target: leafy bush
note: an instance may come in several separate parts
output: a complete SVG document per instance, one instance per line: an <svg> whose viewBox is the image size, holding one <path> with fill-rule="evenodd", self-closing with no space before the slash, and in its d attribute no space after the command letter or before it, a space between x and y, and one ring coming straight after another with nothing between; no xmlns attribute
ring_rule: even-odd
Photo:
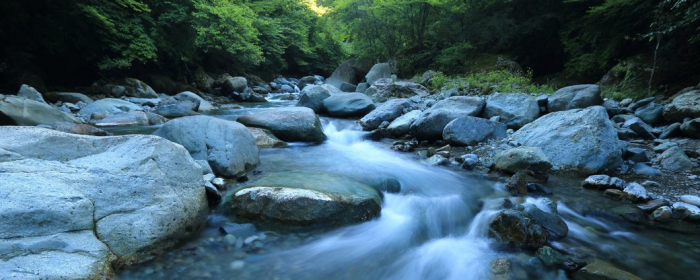
<svg viewBox="0 0 700 280"><path fill-rule="evenodd" d="M516 75L504 70L497 70L493 71L488 71L471 73L463 76L456 76L450 77L439 71L431 80L430 89L436 91L452 89L456 89L469 94L484 95L498 92L503 93L550 93L554 92L554 88L547 85L538 85L532 82L532 72L528 71L525 75Z"/></svg>

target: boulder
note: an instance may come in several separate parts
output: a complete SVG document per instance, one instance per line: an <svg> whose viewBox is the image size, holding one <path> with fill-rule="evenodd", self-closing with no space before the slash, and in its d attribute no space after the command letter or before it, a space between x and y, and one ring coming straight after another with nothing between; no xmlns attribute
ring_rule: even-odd
<svg viewBox="0 0 700 280"><path fill-rule="evenodd" d="M697 119L686 120L688 121L683 122L681 126L680 125L680 130L686 135L691 138L700 139L700 118L695 118Z"/></svg>
<svg viewBox="0 0 700 280"><path fill-rule="evenodd" d="M355 92L357 87L357 86L352 84L346 83L342 83L339 89L343 92Z"/></svg>
<svg viewBox="0 0 700 280"><path fill-rule="evenodd" d="M370 220L378 216L381 209L381 202L380 195L374 188L345 177L337 175L318 173L296 173L271 173L243 188L234 191L223 204L223 212L237 217L255 221L278 223L286 225L301 226L328 224L342 225Z"/></svg>
<svg viewBox="0 0 700 280"><path fill-rule="evenodd" d="M479 116L483 110L485 103L484 99L480 97L462 96L455 96L440 101L428 109L422 112L418 119L411 124L410 130L411 134L419 140L437 140L442 138L444 129L450 122L458 118L469 116Z"/></svg>
<svg viewBox="0 0 700 280"><path fill-rule="evenodd" d="M635 110L634 114L647 124L655 126L659 124L663 121L662 114L664 109L664 105L657 104L654 102L650 102L650 103Z"/></svg>
<svg viewBox="0 0 700 280"><path fill-rule="evenodd" d="M595 260L595 261L585 266L573 274L573 279L576 280L640 280L642 279L628 272L619 269L615 267L611 264L600 260Z"/></svg>
<svg viewBox="0 0 700 280"><path fill-rule="evenodd" d="M196 111L201 112L210 111L215 109L213 105L208 101L204 99L198 95L194 93L189 91L179 93L173 97L175 99L182 102L188 102L196 104L199 104L196 110Z"/></svg>
<svg viewBox="0 0 700 280"><path fill-rule="evenodd" d="M548 103L547 107L550 113L551 112L563 111L572 109L585 108L596 105L602 104L603 100L601 96L601 90L598 85L590 84L585 85L576 85L563 88L558 90L548 98Z"/></svg>
<svg viewBox="0 0 700 280"><path fill-rule="evenodd" d="M17 94L17 96L36 101L42 103L46 103L41 93L34 88L28 85L24 84L20 87L20 88Z"/></svg>
<svg viewBox="0 0 700 280"><path fill-rule="evenodd" d="M302 77L299 81L298 87L303 91L307 85L315 85L318 83L322 83L322 80L315 76L304 76L306 77Z"/></svg>
<svg viewBox="0 0 700 280"><path fill-rule="evenodd" d="M681 148L675 146L668 149L658 156L656 160L661 168L667 171L671 171L676 172L689 170L693 167L693 163L687 156Z"/></svg>
<svg viewBox="0 0 700 280"><path fill-rule="evenodd" d="M23 279L29 276L38 279L100 279L113 277L111 268L146 261L196 232L205 224L208 210L201 170L183 147L159 137L140 135L109 137L99 137L70 134L36 127L0 127L0 176L3 183L0 194L4 201L0 205L0 246L3 256L0 266L0 273L3 277Z"/></svg>
<svg viewBox="0 0 700 280"><path fill-rule="evenodd" d="M356 84L360 80L367 70L363 70L364 66L362 62L358 61L355 59L352 59L345 61L334 70L330 77L326 79L326 84L330 84L337 88L340 88L342 83Z"/></svg>
<svg viewBox="0 0 700 280"><path fill-rule="evenodd" d="M135 111L141 111L144 109L142 107L130 102L119 99L109 98L105 98L107 99L102 99L89 104L78 112L79 115L90 117L96 114L104 116L126 112Z"/></svg>
<svg viewBox="0 0 700 280"><path fill-rule="evenodd" d="M205 116L193 116L176 119L168 122L159 129L152 133L184 146L194 159L207 161L216 175L227 177L237 177L245 174L259 164L259 152L253 135L246 127L236 122Z"/></svg>
<svg viewBox="0 0 700 280"><path fill-rule="evenodd" d="M629 120L628 120L623 124L623 128L627 128L633 131L639 136L645 139L656 139L655 135L653 133L653 128L647 124L643 122L640 118L636 117Z"/></svg>
<svg viewBox="0 0 700 280"><path fill-rule="evenodd" d="M271 132L269 130L251 127L248 128L254 137L256 145L260 148L283 148L289 146L285 142L280 140Z"/></svg>
<svg viewBox="0 0 700 280"><path fill-rule="evenodd" d="M159 107L153 112L164 117L172 119L173 118L177 118L186 116L190 116L197 115L198 113L190 109L177 104L167 105Z"/></svg>
<svg viewBox="0 0 700 280"><path fill-rule="evenodd" d="M389 63L378 63L373 66L370 70L365 77L366 80L369 85L371 85L378 80L384 78L391 78L391 67Z"/></svg>
<svg viewBox="0 0 700 280"><path fill-rule="evenodd" d="M198 89L204 92L209 92L213 85L215 81L210 75L205 72L203 68L199 67L195 70L194 75L194 84L197 88Z"/></svg>
<svg viewBox="0 0 700 280"><path fill-rule="evenodd" d="M79 102L83 102L87 104L94 102L94 100L86 95L81 93L69 92L50 92L45 94L45 99L49 101L54 103L60 101L65 103L66 102L76 104Z"/></svg>
<svg viewBox="0 0 700 280"><path fill-rule="evenodd" d="M672 102L665 107L663 111L663 117L667 120L673 122L681 122L687 118L700 118L700 90L696 89L684 93L674 98Z"/></svg>
<svg viewBox="0 0 700 280"><path fill-rule="evenodd" d="M298 107L306 107L311 109L317 113L321 113L323 110L323 100L331 96L331 92L326 87L318 85L311 85L304 87L300 94L299 99L296 105Z"/></svg>
<svg viewBox="0 0 700 280"><path fill-rule="evenodd" d="M359 124L363 127L364 130L373 130L377 128L384 122L391 122L402 115L405 111L410 110L412 106L411 102L407 99L391 99L378 107L365 116L359 120Z"/></svg>
<svg viewBox="0 0 700 280"><path fill-rule="evenodd" d="M493 169L497 170L506 171L511 173L524 172L532 172L542 174L547 174L552 167L552 165L547 157L544 153L541 148L521 146L521 147L512 148L499 153L496 155Z"/></svg>
<svg viewBox="0 0 700 280"><path fill-rule="evenodd" d="M413 110L397 118L393 121L390 124L387 128L387 131L392 135L396 137L404 135L409 133L411 124L421 115L422 111L420 110Z"/></svg>
<svg viewBox="0 0 700 280"><path fill-rule="evenodd" d="M377 80L374 84L369 87L365 93L373 99L374 101L379 103L388 100L393 97L398 98L410 98L416 96L422 97L430 95L429 90L422 85L416 83L405 81L394 81L388 78L386 78Z"/></svg>
<svg viewBox="0 0 700 280"><path fill-rule="evenodd" d="M520 93L510 94L504 94L496 93L488 96L482 117L489 119L498 116L501 122L505 123L510 128L517 129L533 121L539 117L540 110L536 100L532 97L526 94Z"/></svg>
<svg viewBox="0 0 700 280"><path fill-rule="evenodd" d="M127 78L114 83L110 83L105 86L104 90L108 91L108 95L115 97L120 97L124 96L128 97L145 98L158 98L157 93L148 85L144 82L140 80L133 78Z"/></svg>
<svg viewBox="0 0 700 280"><path fill-rule="evenodd" d="M549 236L547 231L529 215L525 213L513 210L502 210L493 217L489 223L489 237L493 238L498 242L502 244L506 244L521 248L538 248L545 245Z"/></svg>
<svg viewBox="0 0 700 280"><path fill-rule="evenodd" d="M527 146L540 147L551 162L555 170L573 170L588 174L595 173L602 170L615 168L621 165L623 153L626 147L625 143L618 139L617 133L609 119L605 110L602 106L595 106L585 109L577 109L552 113L548 114L525 126L512 135L513 140Z"/></svg>
<svg viewBox="0 0 700 280"><path fill-rule="evenodd" d="M85 124L79 124L67 122L56 122L48 128L58 131L67 133L83 135L102 136L107 136L111 134L103 130L93 126Z"/></svg>
<svg viewBox="0 0 700 280"><path fill-rule="evenodd" d="M0 125L13 125L26 126L47 125L51 125L57 122L62 122L79 123L79 121L70 114L61 111L45 103L16 96L5 96L0 99Z"/></svg>
<svg viewBox="0 0 700 280"><path fill-rule="evenodd" d="M367 89L371 86L367 83L362 83L358 84L355 91L363 94L367 92Z"/></svg>
<svg viewBox="0 0 700 280"><path fill-rule="evenodd" d="M447 143L457 146L465 146L474 145L481 142L492 139L501 139L506 137L506 132L507 128L505 124L499 122L495 122L481 118L469 116L461 117L451 121L444 128L442 136Z"/></svg>
<svg viewBox="0 0 700 280"><path fill-rule="evenodd" d="M524 172L519 172L511 176L506 183L505 187L512 195L517 196L525 196L528 194L527 181L526 183L527 178L527 174Z"/></svg>
<svg viewBox="0 0 700 280"><path fill-rule="evenodd" d="M232 77L227 74L225 74L214 82L213 87L217 87L221 89L219 93L224 96L228 96L234 93L244 93L248 87L247 85L247 81L245 77Z"/></svg>
<svg viewBox="0 0 700 280"><path fill-rule="evenodd" d="M551 213L545 212L540 209L534 205L529 204L525 206L525 213L529 215L539 224L547 230L550 239L559 239L567 237L569 231L568 227L566 223L559 215Z"/></svg>
<svg viewBox="0 0 700 280"><path fill-rule="evenodd" d="M262 128L270 131L281 140L289 142L324 142L327 138L323 131L319 118L314 113L312 109L301 107L290 107L288 108L278 108L255 113L239 117L237 121L247 126Z"/></svg>
<svg viewBox="0 0 700 280"><path fill-rule="evenodd" d="M352 93L335 94L323 100L323 108L328 114L334 117L346 118L347 117L360 117L370 112L376 108L374 104L370 98L364 94L352 92Z"/></svg>
<svg viewBox="0 0 700 280"><path fill-rule="evenodd" d="M118 114L110 115L103 118L94 118L90 120L90 123L98 127L106 127L129 126L144 126L150 124L149 117L146 112L140 111L132 111Z"/></svg>

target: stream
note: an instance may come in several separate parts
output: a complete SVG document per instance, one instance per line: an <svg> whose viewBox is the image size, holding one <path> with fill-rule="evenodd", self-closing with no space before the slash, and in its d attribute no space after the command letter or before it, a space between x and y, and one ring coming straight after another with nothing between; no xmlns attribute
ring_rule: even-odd
<svg viewBox="0 0 700 280"><path fill-rule="evenodd" d="M390 140L377 142L363 140L363 133L356 121L325 118L321 119L328 141L319 145L291 143L289 148L260 150L259 174L251 174L248 182L231 184L230 189L243 187L270 172L319 172L339 174L364 183L387 177L396 178L403 186L398 194L385 193L380 217L368 222L336 228L309 228L289 230L284 228L258 227L252 238L227 239L217 230L221 224L237 221L211 212L207 228L164 255L148 262L117 271L117 279L403 279L489 279L491 261L498 258L511 258L513 265L512 277L516 279L568 279L563 270L546 269L535 259L534 252L500 251L487 236L489 219L496 213L497 206L509 194L504 189L504 179L491 174L461 170L457 167L432 167L413 153L401 153L390 150ZM555 192L550 201L555 201L559 213L565 219L570 231L568 237L551 243L552 247L575 256L586 256L605 260L644 279L700 279L700 240L694 236L634 226L605 212L609 208L623 204L606 198L599 192L580 188L581 178L569 176L552 176L547 185ZM273 101L261 104L247 104L245 108L220 109L208 114L233 121L239 116L271 107L293 106L296 101ZM159 127L111 128L114 134L149 133ZM546 210L547 199L529 197L522 202L535 204Z"/></svg>

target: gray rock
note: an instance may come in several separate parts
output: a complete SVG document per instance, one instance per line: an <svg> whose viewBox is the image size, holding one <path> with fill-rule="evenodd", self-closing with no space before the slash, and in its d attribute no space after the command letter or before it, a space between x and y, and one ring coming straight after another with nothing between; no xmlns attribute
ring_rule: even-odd
<svg viewBox="0 0 700 280"><path fill-rule="evenodd" d="M541 148L535 147L527 147L523 146L506 150L497 154L495 160L493 168L497 170L507 171L511 173L523 172L531 171L537 173L546 174L552 167L552 165L547 157L544 153Z"/></svg>
<svg viewBox="0 0 700 280"><path fill-rule="evenodd" d="M619 190L623 190L627 185L625 181L619 178L601 174L599 175L592 175L587 177L582 183L582 187L600 190L615 189Z"/></svg>
<svg viewBox="0 0 700 280"><path fill-rule="evenodd" d="M668 139L672 137L677 136L681 134L681 124L679 123L673 123L665 128L659 137L659 139Z"/></svg>
<svg viewBox="0 0 700 280"><path fill-rule="evenodd" d="M155 107L161 105L161 101L163 101L159 98L141 98L130 97L122 99L124 100L138 105L145 106ZM170 97L166 95L163 95L163 96L173 100L172 103L175 103L175 100Z"/></svg>
<svg viewBox="0 0 700 280"><path fill-rule="evenodd" d="M665 141L653 148L654 152L658 153L662 153L667 150L673 147L677 147L678 145L677 143L669 141Z"/></svg>
<svg viewBox="0 0 700 280"><path fill-rule="evenodd" d="M203 68L200 67L195 70L194 77L194 82L196 87L200 90L205 92L209 92L213 85L215 81L210 75L205 72Z"/></svg>
<svg viewBox="0 0 700 280"><path fill-rule="evenodd" d="M491 139L502 139L506 137L506 125L502 123L488 120L476 117L466 116L453 120L446 125L443 131L443 139L450 144L460 146L465 146L474 145L480 142Z"/></svg>
<svg viewBox="0 0 700 280"><path fill-rule="evenodd" d="M358 83L356 90L354 91L365 94L367 90L370 86L368 83L360 83L359 85Z"/></svg>
<svg viewBox="0 0 700 280"><path fill-rule="evenodd" d="M378 63L373 66L370 70L365 77L368 84L370 85L374 84L377 80L384 78L391 78L391 66L387 63Z"/></svg>
<svg viewBox="0 0 700 280"><path fill-rule="evenodd" d="M393 97L398 98L410 98L416 96L422 97L430 95L430 93L428 89L421 85L416 83L405 81L397 81L395 82L391 79L386 78L377 80L374 84L369 87L365 93L369 96L376 102L381 103Z"/></svg>
<svg viewBox="0 0 700 280"><path fill-rule="evenodd" d="M489 279L494 280L506 280L512 278L511 273L512 267L512 263L510 259L506 258L500 258L493 260L490 264L490 274Z"/></svg>
<svg viewBox="0 0 700 280"><path fill-rule="evenodd" d="M303 91L307 85L314 85L318 82L322 82L320 79L314 76L305 76L300 79L298 84L299 88Z"/></svg>
<svg viewBox="0 0 700 280"><path fill-rule="evenodd" d="M622 140L631 140L638 137L637 133L636 133L632 130L628 128L616 128L617 134L619 139Z"/></svg>
<svg viewBox="0 0 700 280"><path fill-rule="evenodd" d="M446 158L440 155L434 155L427 159L427 163L430 165L434 166L445 165L449 164L449 159Z"/></svg>
<svg viewBox="0 0 700 280"><path fill-rule="evenodd" d="M532 97L526 94L521 93L511 94L504 94L496 93L488 96L483 114L482 115L483 117L488 119L496 116L500 116L500 121L505 123L510 128L517 129L533 121L539 117L539 107L536 100Z"/></svg>
<svg viewBox="0 0 700 280"><path fill-rule="evenodd" d="M412 107L411 102L407 99L391 99L378 107L365 116L359 120L359 124L363 127L364 130L373 130L379 127L381 123L385 122L391 122L402 115L404 111L410 110Z"/></svg>
<svg viewBox="0 0 700 280"><path fill-rule="evenodd" d="M194 93L189 91L179 93L173 97L179 101L188 101L192 103L199 103L198 107L196 111L201 112L210 111L215 109L213 105L208 101L204 99L198 95Z"/></svg>
<svg viewBox="0 0 700 280"><path fill-rule="evenodd" d="M626 144L618 139L617 133L609 119L604 108L599 105L585 109L580 109L551 113L542 117L520 129L512 135L513 140L527 146L540 147L553 165L553 169L564 170L574 170L589 174L598 172L602 170L616 168L622 163L622 157Z"/></svg>
<svg viewBox="0 0 700 280"><path fill-rule="evenodd" d="M622 114L620 115L616 115L611 118L612 121L616 123L624 123L629 120L633 119L636 117L633 115L626 114Z"/></svg>
<svg viewBox="0 0 700 280"><path fill-rule="evenodd" d="M639 136L645 139L656 139L655 135L653 133L653 128L651 127L640 119L636 117L634 118L629 120L624 123L623 126L624 128L628 128L632 130Z"/></svg>
<svg viewBox="0 0 700 280"><path fill-rule="evenodd" d="M605 99L602 105L604 107L605 107L607 112L609 116L614 116L620 113L622 109L621 108L618 102L612 99Z"/></svg>
<svg viewBox="0 0 700 280"><path fill-rule="evenodd" d="M647 192L647 191L644 187L637 183L630 183L624 188L623 192L624 192L627 199L633 202L641 202L645 201L649 199Z"/></svg>
<svg viewBox="0 0 700 280"><path fill-rule="evenodd" d="M556 266L562 264L564 260L564 256L562 254L548 246L543 246L536 251L536 256L545 266L549 267Z"/></svg>
<svg viewBox="0 0 700 280"><path fill-rule="evenodd" d="M167 105L163 106L157 108L154 112L155 113L167 118L178 118L188 116L193 116L199 114L194 111L176 104Z"/></svg>
<svg viewBox="0 0 700 280"><path fill-rule="evenodd" d="M281 86L280 89L281 92L289 93L293 93L294 92L294 88L292 86L285 84Z"/></svg>
<svg viewBox="0 0 700 280"><path fill-rule="evenodd" d="M680 129L683 133L689 137L697 139L700 139L700 118L695 118L697 119L693 119L685 121L683 123L680 127Z"/></svg>
<svg viewBox="0 0 700 280"><path fill-rule="evenodd" d="M276 137L275 137L273 133L268 130L254 127L249 127L250 132L251 132L255 139L256 145L260 148L283 148L289 146L285 142L280 140Z"/></svg>
<svg viewBox="0 0 700 280"><path fill-rule="evenodd" d="M475 154L466 154L462 156L462 158L463 162L461 166L463 169L469 170L473 170L479 163L479 159L477 155Z"/></svg>
<svg viewBox="0 0 700 280"><path fill-rule="evenodd" d="M601 96L601 88L597 85L589 84L587 85L579 85L571 86L559 89L553 94L549 96L547 108L551 112L563 111L572 109L585 108L596 105L602 104L603 100Z"/></svg>
<svg viewBox="0 0 700 280"><path fill-rule="evenodd" d="M667 171L672 171L676 172L690 170L693 166L692 161L687 157L682 149L678 147L671 147L656 158L661 168Z"/></svg>
<svg viewBox="0 0 700 280"><path fill-rule="evenodd" d="M219 87L222 89L219 93L226 96L230 95L234 93L244 93L248 87L247 84L247 79L244 77L232 77L227 74L225 74L214 82L213 87Z"/></svg>
<svg viewBox="0 0 700 280"><path fill-rule="evenodd" d="M90 123L98 127L107 127L130 126L142 126L149 125L149 117L145 112L141 111L132 111L118 114L110 115L103 118L99 119L94 118L90 120Z"/></svg>
<svg viewBox="0 0 700 280"><path fill-rule="evenodd" d="M84 135L101 136L107 136L111 134L103 130L90 125L84 124L80 124L65 122L56 122L49 128L54 130L74 134Z"/></svg>
<svg viewBox="0 0 700 280"><path fill-rule="evenodd" d="M655 221L662 222L662 223L670 221L672 215L672 211L671 207L667 206L662 206L652 212L651 216Z"/></svg>
<svg viewBox="0 0 700 280"><path fill-rule="evenodd" d="M0 99L0 125L15 125L26 126L47 125L51 125L58 122L62 122L79 123L79 121L71 115L67 113L50 106L44 102L41 102L16 96L6 96Z"/></svg>
<svg viewBox="0 0 700 280"><path fill-rule="evenodd" d="M376 108L374 104L370 98L364 94L360 93L350 92L352 93L335 94L323 100L323 108L330 116L343 118L352 117L360 117L370 112Z"/></svg>
<svg viewBox="0 0 700 280"><path fill-rule="evenodd" d="M625 158L629 160L631 160L635 162L649 162L651 159L651 152L643 148L627 148L626 152L625 153Z"/></svg>
<svg viewBox="0 0 700 280"><path fill-rule="evenodd" d="M643 99L642 99L635 102L629 105L629 109L634 112L635 111L638 109L648 105L648 104L652 103L655 99L655 97L648 97Z"/></svg>
<svg viewBox="0 0 700 280"><path fill-rule="evenodd" d="M567 225L562 218L555 214L545 212L533 205L529 204L525 206L525 212L533 218L534 218L536 222L546 229L551 239L558 239L567 237L569 230Z"/></svg>
<svg viewBox="0 0 700 280"><path fill-rule="evenodd" d="M387 131L392 135L396 137L404 135L409 133L411 124L416 121L423 111L418 110L413 110L399 117L390 123L391 124L387 127Z"/></svg>
<svg viewBox="0 0 700 280"><path fill-rule="evenodd" d="M663 117L667 120L673 122L681 122L687 118L700 118L700 90L692 90L678 96L674 98L672 102L665 107L663 113Z"/></svg>
<svg viewBox="0 0 700 280"><path fill-rule="evenodd" d="M296 105L298 107L306 107L311 109L317 113L321 113L323 110L323 100L331 96L331 92L325 87L318 85L311 85L304 87L300 94L299 99Z"/></svg>
<svg viewBox="0 0 700 280"><path fill-rule="evenodd" d="M205 175L209 174L213 175L213 170L212 170L210 165L209 164L206 160L196 160L195 158L195 162L202 168L202 175Z"/></svg>
<svg viewBox="0 0 700 280"><path fill-rule="evenodd" d="M345 61L337 67L328 79L326 79L326 83L332 85L337 88L340 88L342 83L346 83L355 84L358 82L357 75L355 68L357 62L354 58L349 60Z"/></svg>
<svg viewBox="0 0 700 280"><path fill-rule="evenodd" d="M346 83L342 83L339 89L343 92L356 92L356 90L357 86L352 84Z"/></svg>
<svg viewBox="0 0 700 280"><path fill-rule="evenodd" d="M483 110L485 103L484 99L479 97L459 96L455 96L440 101L425 111L421 113L418 119L411 124L410 129L411 134L419 140L437 140L442 138L444 128L452 121L458 118L468 116L479 116Z"/></svg>
<svg viewBox="0 0 700 280"><path fill-rule="evenodd" d="M503 210L495 215L489 223L489 237L494 238L498 243L511 245L522 248L539 248L546 244L548 237L548 232L529 215L515 210Z"/></svg>
<svg viewBox="0 0 700 280"><path fill-rule="evenodd" d="M225 224L220 227L219 230L222 234L235 236L238 238L242 238L244 239L249 237L255 235L257 230L254 224Z"/></svg>
<svg viewBox="0 0 700 280"><path fill-rule="evenodd" d="M108 137L83 136L34 127L0 127L0 152L14 155L12 160L0 159L3 185L0 194L4 199L0 206L0 244L3 260L0 264L0 273L3 277L55 279L99 279L112 276L111 268L145 261L189 236L203 226L208 210L200 169L183 147L158 137L139 135Z"/></svg>
<svg viewBox="0 0 700 280"><path fill-rule="evenodd" d="M199 160L207 160L216 175L227 177L239 177L259 164L259 152L253 135L246 127L236 122L205 116L193 116L176 119L168 122L153 134L183 145L190 153L193 158Z"/></svg>
<svg viewBox="0 0 700 280"><path fill-rule="evenodd" d="M651 102L646 105L641 107L635 111L635 116L639 117L643 121L648 124L653 125L657 125L663 121L662 114L664 107L663 105L658 104Z"/></svg>
<svg viewBox="0 0 700 280"><path fill-rule="evenodd" d="M636 174L650 176L660 176L663 174L657 169L649 166L643 163L635 163L632 167L632 171Z"/></svg>
<svg viewBox="0 0 700 280"><path fill-rule="evenodd" d="M700 197L699 197L695 195L683 195L679 197L681 201L692 205L700 207Z"/></svg>
<svg viewBox="0 0 700 280"><path fill-rule="evenodd" d="M582 268L574 273L573 274L573 279L578 280L640 280L642 279L626 271L621 270L615 267L611 264L600 260L596 260Z"/></svg>
<svg viewBox="0 0 700 280"><path fill-rule="evenodd" d="M230 199L224 202L223 207L224 213L251 220L303 226L310 225L333 224L341 225L370 220L379 215L381 208L380 194L373 188L348 178L337 175L318 173L300 173L271 173L243 188L235 191L230 195L225 196Z"/></svg>
<svg viewBox="0 0 700 280"><path fill-rule="evenodd" d="M148 85L144 82L140 80L133 78L127 78L122 80L121 80L114 84L108 84L105 86L111 93L112 97L119 97L124 96L128 97L145 98L158 98L157 93Z"/></svg>
<svg viewBox="0 0 700 280"><path fill-rule="evenodd" d="M67 102L76 104L79 102L83 102L89 104L93 102L93 99L81 93L69 92L50 92L45 94L45 99L49 101L54 103L59 101L63 102Z"/></svg>
<svg viewBox="0 0 700 280"><path fill-rule="evenodd" d="M700 220L700 208L697 206L683 202L675 202L677 203L673 203L672 207L674 212L679 212L683 214L688 219L696 221Z"/></svg>
<svg viewBox="0 0 700 280"><path fill-rule="evenodd" d="M46 103L41 93L34 88L28 85L24 84L20 87L20 88L17 94L17 96L36 101L42 103Z"/></svg>
<svg viewBox="0 0 700 280"><path fill-rule="evenodd" d="M302 107L290 107L288 108L280 108L268 110L239 117L237 121L247 126L262 128L270 131L281 140L291 142L324 142L327 138L323 131L322 126L319 119L311 109Z"/></svg>
<svg viewBox="0 0 700 280"><path fill-rule="evenodd" d="M90 117L94 114L99 114L104 116L126 112L135 111L141 111L144 109L142 107L130 102L118 99L110 98L106 98L94 102L85 107L78 112L79 115Z"/></svg>

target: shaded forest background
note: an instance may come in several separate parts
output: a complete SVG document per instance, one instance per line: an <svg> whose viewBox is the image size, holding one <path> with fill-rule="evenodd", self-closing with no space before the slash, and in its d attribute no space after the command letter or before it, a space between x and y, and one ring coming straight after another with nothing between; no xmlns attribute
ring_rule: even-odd
<svg viewBox="0 0 700 280"><path fill-rule="evenodd" d="M563 84L598 82L603 76L630 90L650 90L657 94L673 94L677 89L700 83L700 1L680 0L651 1L647 0L318 0L178 0L162 1L140 0L86 0L64 1L36 0L5 0L0 16L0 89L13 92L23 83L55 89L88 85L98 79L165 75L179 82L190 83L195 72L201 70L214 74L255 74L268 79L277 75L302 76L313 74L329 75L340 62L351 57L373 62L395 61L399 77L410 77L428 69L437 70L449 75L459 75L487 69L498 55L517 61L540 83Z"/></svg>

